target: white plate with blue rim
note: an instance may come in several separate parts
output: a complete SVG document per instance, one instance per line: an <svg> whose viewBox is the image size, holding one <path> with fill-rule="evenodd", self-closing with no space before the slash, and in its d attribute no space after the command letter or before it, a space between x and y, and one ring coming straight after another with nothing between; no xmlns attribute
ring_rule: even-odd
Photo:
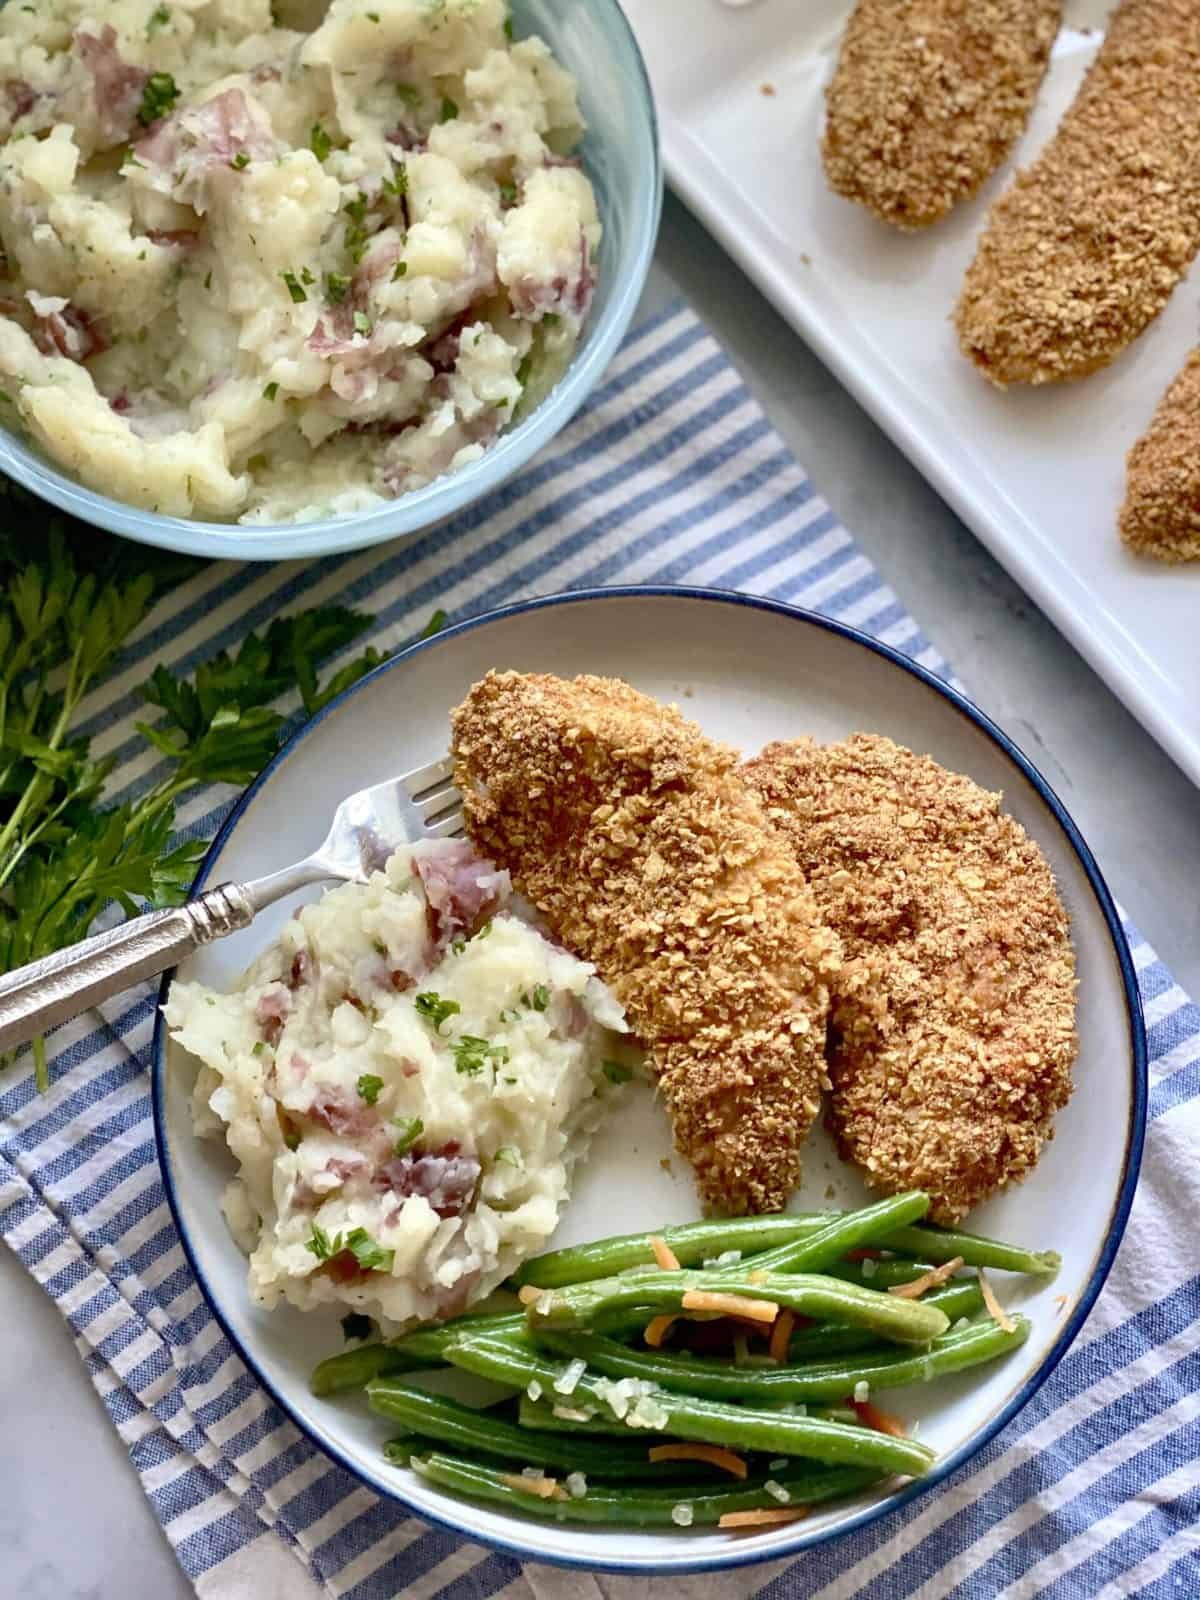
<svg viewBox="0 0 1200 1600"><path fill-rule="evenodd" d="M446 750L450 709L489 668L618 676L664 701L675 701L709 733L750 753L771 740L809 734L824 742L858 731L880 732L1003 794L1005 807L1041 845L1070 914L1079 974L1079 1051L1074 1093L1036 1170L1025 1182L973 1211L969 1227L1063 1256L1054 1282L999 1278L1003 1300L1032 1320L1032 1334L1021 1348L993 1366L889 1395L889 1409L913 1423L939 1458L929 1475L885 1495L874 1491L815 1511L806 1520L740 1535L704 1530L652 1531L545 1521L455 1498L382 1457L389 1426L356 1395L315 1398L307 1386L312 1367L343 1344L337 1317L255 1307L247 1293L245 1262L224 1223L219 1202L233 1167L222 1145L193 1135L189 1106L194 1070L156 1027L153 1068L155 1118L167 1194L189 1260L212 1311L245 1362L304 1435L373 1490L465 1536L530 1560L655 1575L779 1559L866 1524L933 1488L1017 1415L1069 1347L1104 1282L1132 1203L1145 1121L1145 1039L1133 967L1113 903L1088 847L1049 786L1010 740L968 701L905 657L844 626L778 603L713 590L628 588L584 592L528 602L458 625L401 653L339 698L290 742L235 807L203 864L195 887L269 872L310 852L342 795L433 760ZM556 1246L696 1218L700 1211L686 1164L674 1154L666 1118L649 1087L638 1087L596 1138L554 1240ZM196 953L178 975L225 987L278 932L295 901L272 908L250 929ZM819 1128L813 1128L796 1210L864 1204L868 1194Z"/></svg>

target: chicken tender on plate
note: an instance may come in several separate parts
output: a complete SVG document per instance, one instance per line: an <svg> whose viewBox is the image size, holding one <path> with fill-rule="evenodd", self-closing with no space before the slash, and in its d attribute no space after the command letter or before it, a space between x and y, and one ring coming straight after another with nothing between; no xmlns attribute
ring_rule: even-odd
<svg viewBox="0 0 1200 1600"><path fill-rule="evenodd" d="M1105 39L1056 135L993 207L957 306L956 321L962 350L993 384L1039 383L1084 377L1111 361L1158 315L1200 246L1200 8L1196 0L1122 0L1109 21Z"/></svg>
<svg viewBox="0 0 1200 1600"><path fill-rule="evenodd" d="M1133 551L1169 563L1200 559L1200 348L1194 350L1158 405L1148 429L1128 452L1126 494L1118 525L1123 540Z"/></svg>
<svg viewBox="0 0 1200 1600"><path fill-rule="evenodd" d="M845 957L830 1016L831 1121L842 1155L860 1166L867 1183L888 1193L921 1187L932 1196L931 1217L946 1224L1032 1168L1070 1091L1075 1038L1075 968L1067 918L1046 860L1017 822L1000 811L1000 797L883 737L860 734L828 747L805 740L770 745L742 771L763 797L770 819L791 843L823 916L843 942Z"/></svg>
<svg viewBox="0 0 1200 1600"><path fill-rule="evenodd" d="M691 1163L705 1204L733 1214L779 1209L799 1182L801 1145L819 1107L831 979L839 968L840 942L823 926L792 849L766 822L762 804L739 776L737 752L708 739L696 725L618 680L587 676L574 678L490 672L452 716L456 781L464 794L469 833L504 868L570 950L592 961L622 1004L650 1056L681 1152Z"/></svg>
<svg viewBox="0 0 1200 1600"><path fill-rule="evenodd" d="M1004 158L1026 123L1061 20L1061 0L860 0L846 28L837 69L827 89L827 122L822 154L830 188L866 206L884 220L907 230L936 222L960 200L972 195Z"/></svg>

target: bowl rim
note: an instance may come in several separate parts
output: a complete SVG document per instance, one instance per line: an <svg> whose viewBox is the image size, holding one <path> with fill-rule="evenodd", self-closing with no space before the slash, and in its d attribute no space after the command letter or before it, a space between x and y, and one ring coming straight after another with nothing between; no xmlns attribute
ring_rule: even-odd
<svg viewBox="0 0 1200 1600"><path fill-rule="evenodd" d="M1142 1006L1133 959L1114 900L1088 844L1052 787L1019 747L992 719L954 686L896 648L832 617L775 599L715 587L654 584L586 588L519 601L460 621L403 649L347 689L289 737L264 770L237 799L205 855L192 886L192 895L200 894L219 855L257 792L322 722L383 675L405 665L418 654L465 633L517 615L569 604L662 597L752 608L815 627L876 654L932 690L987 737L1018 769L1061 829L1080 864L1105 923L1120 974L1128 1024L1133 1082L1122 1174L1106 1234L1091 1275L1046 1357L984 1425L922 1478L855 1514L835 1529L798 1532L789 1541L756 1550L738 1542L719 1554L664 1556L661 1561L604 1560L536 1551L518 1540L482 1535L469 1519L414 1505L399 1488L370 1477L344 1452L320 1438L300 1419L229 1323L212 1294L188 1234L169 1157L165 1128L164 1085L167 1037L163 1011L175 971L164 973L158 994L151 1048L151 1095L156 1146L168 1204L188 1263L211 1312L236 1353L291 1423L320 1452L365 1487L427 1522L515 1558L576 1570L612 1572L644 1577L722 1571L795 1557L806 1550L862 1530L935 1488L983 1449L1026 1406L1063 1359L1081 1329L1106 1280L1127 1225L1141 1165L1147 1117L1148 1053Z"/></svg>
<svg viewBox="0 0 1200 1600"><path fill-rule="evenodd" d="M615 48L632 69L636 97L643 109L650 148L650 168L635 189L629 260L617 264L610 303L562 377L528 416L504 433L479 459L385 505L340 517L293 523L245 524L203 521L148 511L87 488L51 462L43 462L24 433L0 424L0 471L43 501L83 522L148 546L203 558L269 562L329 556L357 551L429 530L488 497L562 431L586 401L617 352L632 323L655 252L664 198L664 177L656 103L642 51L619 0L591 0L609 15Z"/></svg>

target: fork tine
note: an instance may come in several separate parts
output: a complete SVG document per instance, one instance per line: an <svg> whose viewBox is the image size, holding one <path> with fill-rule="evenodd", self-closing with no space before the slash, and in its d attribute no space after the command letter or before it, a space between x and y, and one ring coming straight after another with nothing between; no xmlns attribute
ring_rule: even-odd
<svg viewBox="0 0 1200 1600"><path fill-rule="evenodd" d="M453 810L461 811L463 802L461 794L456 788L450 787L425 799L413 803L413 809L421 818L426 827L431 825L447 812Z"/></svg>
<svg viewBox="0 0 1200 1600"><path fill-rule="evenodd" d="M410 797L417 799L435 786L443 785L451 778L453 770L452 757L446 756L424 767L402 775L400 780Z"/></svg>
<svg viewBox="0 0 1200 1600"><path fill-rule="evenodd" d="M465 831L464 815L461 806L434 821L426 824L425 832L427 837L458 837Z"/></svg>

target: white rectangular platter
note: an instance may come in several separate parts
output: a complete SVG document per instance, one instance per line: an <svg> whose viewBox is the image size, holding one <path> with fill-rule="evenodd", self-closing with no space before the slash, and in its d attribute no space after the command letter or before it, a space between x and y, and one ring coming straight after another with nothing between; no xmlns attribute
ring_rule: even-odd
<svg viewBox="0 0 1200 1600"><path fill-rule="evenodd" d="M902 236L825 188L819 155L824 93L851 0L758 0L736 7L721 0L624 0L656 88L667 173L676 192L1193 780L1200 782L1200 566L1169 568L1127 554L1116 533L1126 454L1199 333L1200 263L1177 289L1162 317L1113 366L1081 383L1002 393L991 388L959 353L949 317L989 204L1017 163L1024 165L1052 133L1097 45L1107 6L1097 0L1068 0L1065 21L1028 131L1011 161L978 196L930 231ZM820 461L806 463L820 484Z"/></svg>

